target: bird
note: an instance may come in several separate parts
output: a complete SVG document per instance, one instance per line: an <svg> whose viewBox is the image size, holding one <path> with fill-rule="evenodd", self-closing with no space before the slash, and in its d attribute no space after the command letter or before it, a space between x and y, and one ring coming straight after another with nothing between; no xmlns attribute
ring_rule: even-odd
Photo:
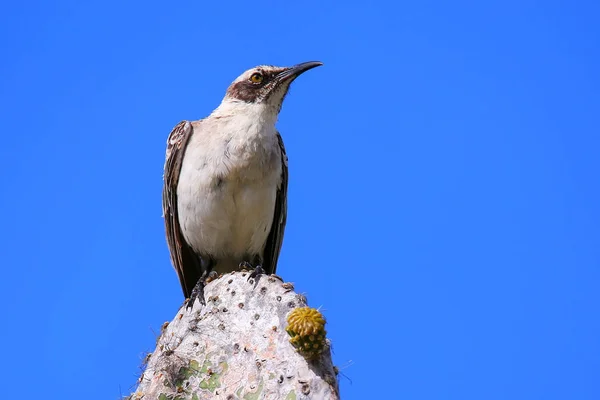
<svg viewBox="0 0 600 400"><path fill-rule="evenodd" d="M275 126L284 100L293 81L304 72L322 65L318 60L287 67L261 65L247 70L231 83L219 106L204 119L179 122L168 135L164 168L162 200L164 222L171 262L178 276L188 309L192 308L196 299L205 306L204 288L208 278L245 267L253 270L249 277L258 278L262 274L274 274L282 245L287 215L288 160L282 138Z"/></svg>

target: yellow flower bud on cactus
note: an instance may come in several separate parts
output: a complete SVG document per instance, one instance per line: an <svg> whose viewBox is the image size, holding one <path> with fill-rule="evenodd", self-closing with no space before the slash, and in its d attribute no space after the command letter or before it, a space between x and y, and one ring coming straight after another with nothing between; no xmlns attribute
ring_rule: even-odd
<svg viewBox="0 0 600 400"><path fill-rule="evenodd" d="M286 330L291 337L290 342L302 355L308 359L313 359L318 357L322 352L325 346L325 340L326 332L324 328L326 321L322 314L316 309L308 307L295 308L290 312L287 318L288 325Z"/></svg>

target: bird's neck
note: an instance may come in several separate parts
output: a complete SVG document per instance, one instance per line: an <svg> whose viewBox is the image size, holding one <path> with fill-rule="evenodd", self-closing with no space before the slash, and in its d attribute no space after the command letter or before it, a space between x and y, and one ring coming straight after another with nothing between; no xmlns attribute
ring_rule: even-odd
<svg viewBox="0 0 600 400"><path fill-rule="evenodd" d="M230 145L230 151L240 155L240 157L257 156L262 160L263 154L270 154L278 145L277 132L275 126L277 120L278 112L263 104L257 103L249 103L238 101L223 101L219 107L211 114L210 118L215 120L223 137Z"/></svg>
<svg viewBox="0 0 600 400"><path fill-rule="evenodd" d="M222 118L233 118L240 121L238 122L242 124L245 123L263 128L275 127L278 117L278 109L267 103L249 103L233 99L225 98L219 106L215 109L211 115L211 117Z"/></svg>

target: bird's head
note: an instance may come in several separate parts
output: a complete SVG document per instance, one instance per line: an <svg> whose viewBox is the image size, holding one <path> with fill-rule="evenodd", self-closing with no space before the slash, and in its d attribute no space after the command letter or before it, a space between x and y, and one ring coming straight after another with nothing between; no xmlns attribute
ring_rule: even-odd
<svg viewBox="0 0 600 400"><path fill-rule="evenodd" d="M235 80L228 88L224 101L228 103L241 103L262 105L269 109L273 109L279 112L283 101L288 91L290 84L301 74L311 69L322 65L321 62L314 61L298 64L292 67L258 66L246 71Z"/></svg>

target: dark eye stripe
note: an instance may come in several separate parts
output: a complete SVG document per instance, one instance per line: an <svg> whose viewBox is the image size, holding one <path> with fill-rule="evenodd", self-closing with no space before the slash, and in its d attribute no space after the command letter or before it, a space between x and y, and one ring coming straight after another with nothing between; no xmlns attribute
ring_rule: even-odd
<svg viewBox="0 0 600 400"><path fill-rule="evenodd" d="M274 78L283 70L282 68L271 70L270 69L264 70L256 68L251 72L249 77L243 80L234 83L227 89L227 96L239 100L250 103L264 100L275 85L275 81ZM262 76L258 82L254 82L252 78L256 74Z"/></svg>

